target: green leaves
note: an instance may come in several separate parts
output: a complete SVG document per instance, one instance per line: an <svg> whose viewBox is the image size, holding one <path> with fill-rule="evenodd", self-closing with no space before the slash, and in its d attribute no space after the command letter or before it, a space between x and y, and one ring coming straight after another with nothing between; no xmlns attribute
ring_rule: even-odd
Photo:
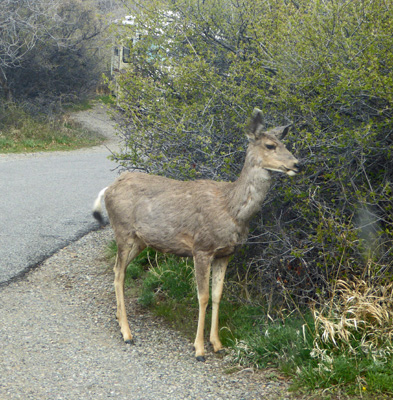
<svg viewBox="0 0 393 400"><path fill-rule="evenodd" d="M253 254L252 267L258 277L254 283L262 297L277 289L277 276L287 280L287 287L303 301L317 296L317 288L328 287L332 277L370 273L370 266L391 277L392 262L390 258L393 238L392 195L387 189L393 180L392 157L393 133L392 83L393 58L391 49L392 1L359 2L355 0L258 2L247 0L240 3L221 1L176 0L167 3L155 1L137 16L137 22L124 37L141 34L141 38L132 49L132 65L116 81L121 87L121 127L126 146L119 156L126 165L135 165L147 171L182 179L206 178L235 180L242 166L246 141L243 134L245 123L255 106L262 110L266 127L293 122L294 127L288 138L298 158L304 161L304 173L291 180L275 176L275 183L262 211L263 220L256 219L252 228L254 245L248 251ZM360 235L363 229L356 223L360 210L368 210L378 228L366 256ZM307 266L306 272L300 276L289 272L287 265Z"/></svg>

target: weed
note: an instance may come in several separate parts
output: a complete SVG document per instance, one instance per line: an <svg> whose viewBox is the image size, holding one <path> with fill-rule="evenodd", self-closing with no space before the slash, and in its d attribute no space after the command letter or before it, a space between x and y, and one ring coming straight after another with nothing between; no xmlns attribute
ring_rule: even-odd
<svg viewBox="0 0 393 400"><path fill-rule="evenodd" d="M186 259L176 257L172 255L162 256L160 263L156 252L155 258L145 278L143 284L142 294L140 300L143 305L151 305L158 295L166 295L168 298L179 301L186 301L192 299L196 300L196 290L194 282L193 265Z"/></svg>
<svg viewBox="0 0 393 400"><path fill-rule="evenodd" d="M107 243L107 245L105 249L105 255L108 260L113 261L115 260L117 252L117 245L115 240L111 240L111 241Z"/></svg>
<svg viewBox="0 0 393 400"><path fill-rule="evenodd" d="M79 101L75 103L71 103L64 106L63 105L64 109L68 112L71 112L84 111L92 109L92 102L87 98L83 98L85 99L80 99Z"/></svg>
<svg viewBox="0 0 393 400"><path fill-rule="evenodd" d="M305 317L300 318L294 315L288 316L285 320L269 321L261 312L260 320L251 327L241 328L240 329L242 339L236 339L232 345L232 355L234 360L244 366L252 366L258 368L265 368L269 366L278 367L284 372L289 375L294 375L298 366L309 362L313 338L305 327L303 318L307 319L310 325L312 324L311 314L307 313Z"/></svg>

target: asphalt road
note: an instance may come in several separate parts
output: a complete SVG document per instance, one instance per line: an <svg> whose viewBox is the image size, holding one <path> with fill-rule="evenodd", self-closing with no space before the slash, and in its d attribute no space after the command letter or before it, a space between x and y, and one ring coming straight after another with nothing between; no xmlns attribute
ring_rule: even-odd
<svg viewBox="0 0 393 400"><path fill-rule="evenodd" d="M53 253L97 227L97 222L91 217L91 209L95 198L99 191L113 181L118 174L115 162L108 160L110 152L104 145L90 149L86 149L70 152L62 152L18 155L0 155L0 284L24 273L41 262ZM112 139L111 145L116 146L113 141L113 124L109 125L104 109L97 109L81 115L95 121L100 131Z"/></svg>

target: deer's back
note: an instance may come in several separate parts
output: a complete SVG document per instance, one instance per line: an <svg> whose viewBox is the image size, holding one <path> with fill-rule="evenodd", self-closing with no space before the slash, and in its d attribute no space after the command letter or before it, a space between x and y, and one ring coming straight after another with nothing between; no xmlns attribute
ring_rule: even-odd
<svg viewBox="0 0 393 400"><path fill-rule="evenodd" d="M238 225L229 213L228 204L228 197L231 191L231 183L205 180L183 182L153 175L127 172L121 175L106 191L105 200L107 211L117 240L125 240L139 238L147 245L162 251L186 256L190 256L199 251L211 252L217 256L222 256L230 254L234 251L235 246L243 240L247 234L247 227Z"/></svg>

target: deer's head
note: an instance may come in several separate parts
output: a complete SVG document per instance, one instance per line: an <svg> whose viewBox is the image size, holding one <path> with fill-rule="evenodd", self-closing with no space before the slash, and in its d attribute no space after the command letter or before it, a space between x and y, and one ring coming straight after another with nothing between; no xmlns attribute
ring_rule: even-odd
<svg viewBox="0 0 393 400"><path fill-rule="evenodd" d="M252 115L246 134L249 139L249 151L253 155L253 160L258 166L268 170L282 172L294 177L299 171L299 161L289 152L281 141L288 132L291 125L277 127L266 131L263 129L262 114L261 110L255 108Z"/></svg>

